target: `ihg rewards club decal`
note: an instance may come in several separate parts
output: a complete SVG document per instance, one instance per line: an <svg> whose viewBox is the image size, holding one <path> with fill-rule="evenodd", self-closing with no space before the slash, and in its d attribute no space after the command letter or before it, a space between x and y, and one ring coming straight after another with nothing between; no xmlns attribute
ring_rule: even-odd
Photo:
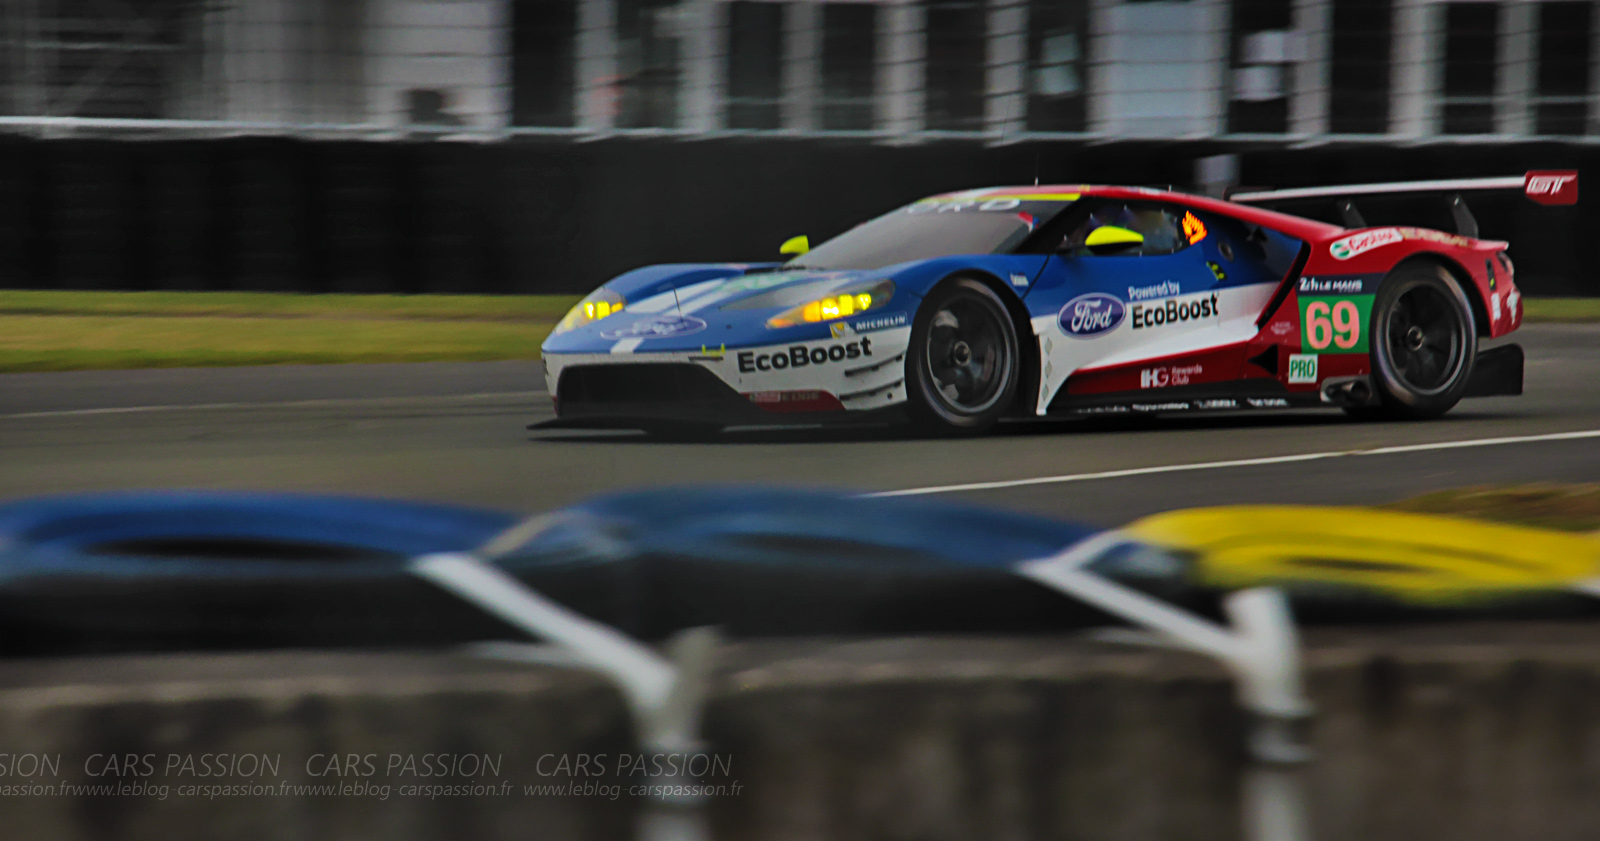
<svg viewBox="0 0 1600 841"><path fill-rule="evenodd" d="M521 754L511 757L495 753L317 753L301 756L273 753L216 753L98 752L77 756L61 753L0 753L0 804L7 798L70 797L124 797L156 800L282 797L304 798L363 797L385 801L402 798L582 797L615 800L626 798L690 798L738 796L745 787L735 779L732 755L711 753Z"/></svg>

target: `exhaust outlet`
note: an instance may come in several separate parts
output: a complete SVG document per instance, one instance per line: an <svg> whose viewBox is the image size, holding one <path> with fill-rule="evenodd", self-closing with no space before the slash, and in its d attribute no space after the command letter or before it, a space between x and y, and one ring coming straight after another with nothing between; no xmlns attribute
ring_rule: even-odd
<svg viewBox="0 0 1600 841"><path fill-rule="evenodd" d="M1375 394L1371 384L1365 376L1334 378L1324 382L1322 390L1323 402L1343 406L1367 406L1375 403Z"/></svg>

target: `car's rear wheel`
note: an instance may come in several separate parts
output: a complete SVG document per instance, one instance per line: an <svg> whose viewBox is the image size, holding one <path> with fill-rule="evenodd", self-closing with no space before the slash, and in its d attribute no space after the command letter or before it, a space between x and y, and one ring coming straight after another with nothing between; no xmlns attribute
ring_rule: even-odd
<svg viewBox="0 0 1600 841"><path fill-rule="evenodd" d="M1441 416L1456 404L1466 391L1477 349L1477 333L1471 306L1458 282L1443 267L1429 263L1410 263L1396 268L1383 281L1375 297L1371 320L1371 369L1379 405L1350 409L1355 416L1400 419L1421 419Z"/></svg>
<svg viewBox="0 0 1600 841"><path fill-rule="evenodd" d="M948 433L975 433L989 428L1012 406L1018 385L1020 365L1016 331L1007 308L994 291L976 279L959 277L945 280L926 297L914 321L907 361L908 410L916 424L929 431Z"/></svg>

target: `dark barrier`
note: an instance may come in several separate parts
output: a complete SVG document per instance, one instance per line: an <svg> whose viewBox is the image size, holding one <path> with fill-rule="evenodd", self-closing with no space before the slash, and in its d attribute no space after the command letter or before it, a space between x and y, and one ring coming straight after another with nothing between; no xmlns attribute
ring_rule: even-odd
<svg viewBox="0 0 1600 841"><path fill-rule="evenodd" d="M1181 186L1193 180L1195 158L1238 151L1245 185L1272 186L1517 174L1529 168L1585 168L1600 150L1552 143L1406 148L1235 149L1213 142L1034 143L994 147L955 141L906 146L799 139L615 139L582 143L557 139L521 139L496 143L331 141L248 138L199 141L40 140L12 136L0 142L0 286L43 288L212 289L380 292L579 293L628 268L655 262L772 259L781 240L802 232L817 241L923 194L988 185L1078 181ZM1600 295L1584 270L1579 245L1600 219L1591 201L1574 208L1545 208L1508 196L1472 200L1485 237L1511 240L1523 288L1531 295ZM1369 222L1450 225L1442 207L1362 205ZM1307 207L1304 212L1328 216L1332 207Z"/></svg>

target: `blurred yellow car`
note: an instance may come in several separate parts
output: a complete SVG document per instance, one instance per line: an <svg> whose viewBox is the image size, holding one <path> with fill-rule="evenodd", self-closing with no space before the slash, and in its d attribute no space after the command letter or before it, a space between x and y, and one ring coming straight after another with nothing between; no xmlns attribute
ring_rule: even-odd
<svg viewBox="0 0 1600 841"><path fill-rule="evenodd" d="M1600 540L1593 536L1475 520L1363 508L1292 506L1233 506L1174 511L1144 518L1122 529L1136 538L1192 558L1191 584L1227 590L1266 585L1282 586L1295 595L1366 596L1420 608L1466 608L1520 597L1577 593L1600 596Z"/></svg>

